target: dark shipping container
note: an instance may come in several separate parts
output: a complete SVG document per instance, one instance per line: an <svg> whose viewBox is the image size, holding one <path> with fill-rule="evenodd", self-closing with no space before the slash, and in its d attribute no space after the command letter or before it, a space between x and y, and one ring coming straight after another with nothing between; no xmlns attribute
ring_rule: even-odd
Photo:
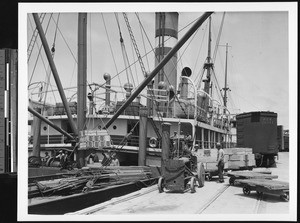
<svg viewBox="0 0 300 223"><path fill-rule="evenodd" d="M258 112L253 112L243 113L236 116L237 126L237 147L243 147L252 148L256 158L256 162L257 166L270 166L275 165L274 157L278 156L278 152L277 127L277 113L266 111L260 111Z"/></svg>

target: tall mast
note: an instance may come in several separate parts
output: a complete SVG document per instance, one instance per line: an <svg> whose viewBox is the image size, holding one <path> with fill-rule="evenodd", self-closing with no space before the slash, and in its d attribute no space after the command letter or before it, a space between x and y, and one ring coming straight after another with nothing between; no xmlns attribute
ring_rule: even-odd
<svg viewBox="0 0 300 223"><path fill-rule="evenodd" d="M86 97L87 97L86 93L87 65L87 49L86 45L87 39L87 13L79 13L78 16L78 68L77 85L78 89L77 96L78 100L77 105L77 121L78 129L79 131L84 129L84 127L86 116Z"/></svg>
<svg viewBox="0 0 300 223"><path fill-rule="evenodd" d="M226 54L225 69L225 84L223 89L224 91L224 95L223 99L224 107L227 107L227 92L229 89L227 86L227 65L228 49L228 43L226 43ZM225 111L224 112L225 114Z"/></svg>
<svg viewBox="0 0 300 223"><path fill-rule="evenodd" d="M204 87L204 91L209 94L210 85L211 71L213 64L211 60L211 17L209 17L209 30L208 47L208 52L207 61L204 65L204 69L208 70L207 71L206 79L202 81L206 82L205 83Z"/></svg>
<svg viewBox="0 0 300 223"><path fill-rule="evenodd" d="M77 107L77 119L78 131L82 131L85 127L86 115L86 100L87 96L86 94L87 88L86 90L87 68L87 46L86 48L87 42L87 13L79 13L78 16L78 69L77 84L78 89L77 96L78 100ZM78 150L77 158L77 162L80 166L81 167L85 166L85 151L83 150Z"/></svg>

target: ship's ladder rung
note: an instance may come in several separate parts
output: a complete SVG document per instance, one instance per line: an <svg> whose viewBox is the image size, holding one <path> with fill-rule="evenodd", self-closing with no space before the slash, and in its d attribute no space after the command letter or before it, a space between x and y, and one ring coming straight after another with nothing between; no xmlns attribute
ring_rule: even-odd
<svg viewBox="0 0 300 223"><path fill-rule="evenodd" d="M38 35L38 31L39 30L35 29L32 36L27 49L27 55L28 57L27 62L28 62L31 56L32 51L36 41ZM40 16L40 17L41 25L43 21L45 17L45 15L46 13L42 13Z"/></svg>

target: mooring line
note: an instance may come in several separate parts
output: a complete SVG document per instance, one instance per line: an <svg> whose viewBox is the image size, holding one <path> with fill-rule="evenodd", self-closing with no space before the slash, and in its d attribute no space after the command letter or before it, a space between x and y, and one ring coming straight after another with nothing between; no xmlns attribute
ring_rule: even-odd
<svg viewBox="0 0 300 223"><path fill-rule="evenodd" d="M210 206L219 196L225 192L225 190L227 190L230 185L225 185L219 190L218 191L206 204L204 204L200 210L196 211L196 214L200 214Z"/></svg>

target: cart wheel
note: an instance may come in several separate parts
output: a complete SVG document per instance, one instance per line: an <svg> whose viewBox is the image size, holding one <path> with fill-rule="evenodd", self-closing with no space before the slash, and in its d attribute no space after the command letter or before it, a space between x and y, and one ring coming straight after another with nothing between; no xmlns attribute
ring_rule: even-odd
<svg viewBox="0 0 300 223"><path fill-rule="evenodd" d="M262 197L263 196L263 192L259 191L256 191L257 195L260 197Z"/></svg>
<svg viewBox="0 0 300 223"><path fill-rule="evenodd" d="M230 177L229 182L229 184L233 186L235 182L235 177Z"/></svg>
<svg viewBox="0 0 300 223"><path fill-rule="evenodd" d="M205 179L205 175L204 164L201 162L200 161L197 165L197 175L198 179L199 187L203 187L204 185Z"/></svg>
<svg viewBox="0 0 300 223"><path fill-rule="evenodd" d="M164 191L163 186L164 188L163 183L163 177L160 177L158 181L158 187L159 193L165 192Z"/></svg>
<svg viewBox="0 0 300 223"><path fill-rule="evenodd" d="M190 181L190 183L191 193L195 193L196 191L195 186L196 182L196 178L194 177L192 177Z"/></svg>
<svg viewBox="0 0 300 223"><path fill-rule="evenodd" d="M210 181L212 180L212 175L210 173L207 177L209 182Z"/></svg>
<svg viewBox="0 0 300 223"><path fill-rule="evenodd" d="M250 189L247 187L243 187L243 192L245 195L249 195L250 193Z"/></svg>
<svg viewBox="0 0 300 223"><path fill-rule="evenodd" d="M284 200L285 201L289 201L289 194L287 193L283 193L285 194L280 195L280 198Z"/></svg>

